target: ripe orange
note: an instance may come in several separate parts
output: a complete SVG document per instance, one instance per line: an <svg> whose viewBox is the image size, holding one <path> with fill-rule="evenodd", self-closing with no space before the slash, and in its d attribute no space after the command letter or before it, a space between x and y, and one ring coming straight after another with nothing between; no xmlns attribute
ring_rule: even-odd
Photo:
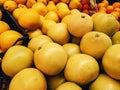
<svg viewBox="0 0 120 90"><path fill-rule="evenodd" d="M57 12L57 8L54 2L53 1L49 1L47 5L46 6L48 13L49 11L53 11Z"/></svg>
<svg viewBox="0 0 120 90"><path fill-rule="evenodd" d="M29 30L34 30L38 28L39 26L40 28L40 23L39 19L40 21L40 16L39 15L35 10L30 8L31 9L27 9L25 13L23 12L22 14L22 11L18 18L18 22L20 25L21 26L26 29Z"/></svg>
<svg viewBox="0 0 120 90"><path fill-rule="evenodd" d="M14 1L18 4L26 4L26 1L28 0L12 0Z"/></svg>
<svg viewBox="0 0 120 90"><path fill-rule="evenodd" d="M29 9L30 8L36 3L36 0L27 0L26 5Z"/></svg>
<svg viewBox="0 0 120 90"><path fill-rule="evenodd" d="M2 51L4 52L9 48L15 43L17 39L23 37L23 35L22 35L16 31L12 30L8 30L10 31L6 31L0 34L0 46ZM20 41L15 44L22 44L22 41Z"/></svg>
<svg viewBox="0 0 120 90"><path fill-rule="evenodd" d="M14 1L10 0L6 0L3 5L4 9L10 12L11 12L17 8L17 3Z"/></svg>
<svg viewBox="0 0 120 90"><path fill-rule="evenodd" d="M6 0L0 0L0 5L2 6Z"/></svg>
<svg viewBox="0 0 120 90"><path fill-rule="evenodd" d="M115 79L120 80L120 68L119 70L120 64L120 56L119 58L120 52L119 54L120 50L120 44L115 44L113 45L107 49L102 59L102 63L104 71L111 77Z"/></svg>
<svg viewBox="0 0 120 90"><path fill-rule="evenodd" d="M120 2L115 2L111 5L115 8L120 8Z"/></svg>
<svg viewBox="0 0 120 90"><path fill-rule="evenodd" d="M64 74L67 81L71 81L76 83L80 85L85 85L96 79L99 73L99 66L96 60L97 59L95 59L91 56L87 54L83 54L77 53L78 54L71 55L68 59L66 66L64 70Z"/></svg>
<svg viewBox="0 0 120 90"><path fill-rule="evenodd" d="M4 21L0 21L0 34L4 32L5 31L10 30L10 28L9 24L8 24Z"/></svg>
<svg viewBox="0 0 120 90"><path fill-rule="evenodd" d="M106 8L106 12L109 13L113 12L114 11L114 7L112 5L108 5Z"/></svg>

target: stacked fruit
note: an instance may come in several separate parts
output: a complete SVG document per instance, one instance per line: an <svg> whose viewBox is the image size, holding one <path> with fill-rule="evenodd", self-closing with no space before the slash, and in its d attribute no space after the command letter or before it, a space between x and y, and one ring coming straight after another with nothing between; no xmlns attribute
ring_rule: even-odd
<svg viewBox="0 0 120 90"><path fill-rule="evenodd" d="M110 5L108 0L103 0L102 2L98 3L97 8L98 6L98 12L107 13L113 15L118 21L120 18L120 2L115 2L111 4Z"/></svg>
<svg viewBox="0 0 120 90"><path fill-rule="evenodd" d="M30 40L26 46L20 44L18 45L11 46L5 50L2 50L2 44L5 48L13 42L13 37L10 41L5 38L11 35L11 37L18 34L10 34L4 35L0 34L0 49L5 53L2 59L1 64L1 68L3 73L7 76L11 78L9 86L9 90L74 90L72 89L79 90L120 90L120 30L120 24L118 20L112 14L106 13L96 12L91 14L83 12L88 9L89 5L96 6L88 0L1 0L0 5L4 7L5 10L9 11L18 23L26 32L29 36ZM8 41L7 45L4 44ZM4 38L4 43L2 42Z"/></svg>

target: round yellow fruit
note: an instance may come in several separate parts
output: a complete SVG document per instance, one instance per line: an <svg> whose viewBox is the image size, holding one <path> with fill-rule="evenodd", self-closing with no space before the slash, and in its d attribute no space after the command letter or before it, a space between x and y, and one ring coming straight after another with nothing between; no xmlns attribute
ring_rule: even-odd
<svg viewBox="0 0 120 90"><path fill-rule="evenodd" d="M82 88L80 86L73 82L66 82L58 86L55 90L82 90Z"/></svg>
<svg viewBox="0 0 120 90"><path fill-rule="evenodd" d="M24 69L19 72L14 76L10 82L9 89L10 90L47 90L47 86L46 79L42 72L41 72L38 70L34 68L28 68Z"/></svg>
<svg viewBox="0 0 120 90"><path fill-rule="evenodd" d="M45 35L41 35L37 36L33 38L28 42L28 46L27 47L33 51L33 52L44 44L46 43L53 42L51 38L49 36Z"/></svg>
<svg viewBox="0 0 120 90"><path fill-rule="evenodd" d="M14 46L13 46L7 50L4 56L3 57L1 65L3 71L7 76L12 77L21 70L28 67L31 67L33 63L33 52L28 48L24 46L20 45L16 45Z"/></svg>
<svg viewBox="0 0 120 90"><path fill-rule="evenodd" d="M72 14L71 13L70 19L68 25L68 30L70 33L71 34L74 36L79 37L81 37L86 33L90 31L92 31L93 27L93 22L91 17L87 14L80 12L82 13Z"/></svg>
<svg viewBox="0 0 120 90"><path fill-rule="evenodd" d="M96 58L95 60L92 56L85 54L73 54L75 55L71 55L68 59L64 72L65 78L69 81L75 82L76 83L80 85L85 85L96 79L99 73L99 66L96 60Z"/></svg>
<svg viewBox="0 0 120 90"><path fill-rule="evenodd" d="M64 68L67 62L67 58L68 56L67 54L61 45L58 44L53 42L49 42L51 43L46 43L41 46L43 47L39 47L39 48L35 50L34 57L34 63L36 67L37 68L43 72L44 74L49 75L56 75L60 73Z"/></svg>
<svg viewBox="0 0 120 90"><path fill-rule="evenodd" d="M112 43L115 44L120 44L120 31L117 31L112 37Z"/></svg>
<svg viewBox="0 0 120 90"><path fill-rule="evenodd" d="M120 44L116 44L114 45L113 45L107 49L102 59L102 63L104 71L110 76L115 79L120 80L120 68L119 70L120 64L120 56L119 58L120 54L119 51L120 53Z"/></svg>
<svg viewBox="0 0 120 90"><path fill-rule="evenodd" d="M96 31L92 31L87 33L81 38L80 46L81 52L84 53L88 54L92 56L97 59L101 59L107 49L111 46L112 46L112 41L109 36L104 33Z"/></svg>
<svg viewBox="0 0 120 90"><path fill-rule="evenodd" d="M101 73L101 75L100 73L96 80L91 83L89 87L89 90L119 90L120 89L120 85L119 81L115 80L114 79L110 77L106 74Z"/></svg>
<svg viewBox="0 0 120 90"><path fill-rule="evenodd" d="M118 21L114 18L116 17L114 17L110 14L105 14L107 13L102 14L104 13L100 14L100 13L96 15L93 17L93 22L94 26L93 24L94 27L92 28L96 31L102 32L107 34L108 36L112 36L115 32L119 30L118 25Z"/></svg>

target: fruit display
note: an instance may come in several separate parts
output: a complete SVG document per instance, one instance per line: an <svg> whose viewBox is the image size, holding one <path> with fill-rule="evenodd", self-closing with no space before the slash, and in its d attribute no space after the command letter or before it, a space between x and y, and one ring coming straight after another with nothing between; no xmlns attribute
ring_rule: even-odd
<svg viewBox="0 0 120 90"><path fill-rule="evenodd" d="M0 0L0 90L120 90L120 0L116 1L102 0Z"/></svg>

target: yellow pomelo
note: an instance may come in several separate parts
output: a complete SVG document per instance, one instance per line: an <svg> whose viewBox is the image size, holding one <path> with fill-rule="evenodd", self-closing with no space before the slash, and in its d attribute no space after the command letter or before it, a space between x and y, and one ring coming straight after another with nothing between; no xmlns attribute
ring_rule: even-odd
<svg viewBox="0 0 120 90"><path fill-rule="evenodd" d="M118 31L115 33L114 34L112 37L112 43L115 44L120 44L120 31Z"/></svg>
<svg viewBox="0 0 120 90"><path fill-rule="evenodd" d="M43 45L41 46L43 47L39 47L39 48L35 50L34 57L34 61L35 67L42 71L44 74L49 75L56 75L60 73L64 68L67 62L67 58L68 56L66 52L65 51L62 46L56 43L50 42L51 43L47 43Z"/></svg>
<svg viewBox="0 0 120 90"><path fill-rule="evenodd" d="M114 18L116 17L114 17L110 14L105 14L107 13L102 14L104 13L100 14L101 13L97 14L97 15L93 17L93 25L94 23L93 27L94 25L93 29L96 31L102 32L108 34L106 35L112 36L115 32L119 30L118 27L118 21Z"/></svg>
<svg viewBox="0 0 120 90"><path fill-rule="evenodd" d="M80 53L80 49L79 45L78 45L74 43L67 43L63 45L63 47L67 53L69 57L74 54L79 53Z"/></svg>
<svg viewBox="0 0 120 90"><path fill-rule="evenodd" d="M48 89L50 90L54 90L60 85L65 82L66 82L66 80L63 74L64 73L60 73L60 74L53 76L49 76L47 79Z"/></svg>
<svg viewBox="0 0 120 90"><path fill-rule="evenodd" d="M14 76L10 82L9 89L10 90L47 90L47 84L46 79L43 73L38 70L34 68L27 68L25 69L24 69L19 72Z"/></svg>
<svg viewBox="0 0 120 90"><path fill-rule="evenodd" d="M81 53L82 52L88 54L96 58L97 59L101 59L107 49L111 46L112 46L112 41L109 36L104 33L96 31L92 31L87 33L82 37L80 44Z"/></svg>
<svg viewBox="0 0 120 90"><path fill-rule="evenodd" d="M68 25L68 30L70 33L71 34L74 36L78 37L82 37L85 33L92 31L93 27L93 22L91 17L87 14L80 12L82 13L72 14L71 13L70 19Z"/></svg>
<svg viewBox="0 0 120 90"><path fill-rule="evenodd" d="M120 53L120 44L116 44L114 45L113 45L107 49L102 59L102 63L104 71L110 76L115 79L120 80L120 68L119 70L120 66L120 56L119 58L120 54L119 51Z"/></svg>
<svg viewBox="0 0 120 90"><path fill-rule="evenodd" d="M54 41L62 45L68 42L70 38L70 35L67 29L67 25L64 23L56 23L54 26L48 29L47 35L53 39L53 41Z"/></svg>
<svg viewBox="0 0 120 90"><path fill-rule="evenodd" d="M99 75L96 80L91 83L89 87L89 90L119 90L120 89L120 85L119 81L115 80L107 75L105 74L101 74L103 73L99 74Z"/></svg>
<svg viewBox="0 0 120 90"><path fill-rule="evenodd" d="M31 67L33 63L33 52L28 48L24 46L20 45L15 45L17 46L12 46L12 47L8 49L3 57L1 65L3 71L7 76L12 77L21 70L28 67Z"/></svg>
<svg viewBox="0 0 120 90"><path fill-rule="evenodd" d="M40 35L35 37L34 37L28 42L28 46L27 47L31 49L33 52L44 44L49 42L53 42L51 38L49 36L45 35Z"/></svg>
<svg viewBox="0 0 120 90"><path fill-rule="evenodd" d="M55 90L82 90L82 88L80 86L73 82L66 82L58 86Z"/></svg>
<svg viewBox="0 0 120 90"><path fill-rule="evenodd" d="M85 85L96 79L99 73L99 65L96 60L96 58L95 60L92 56L85 54L80 54L76 53L78 54L71 55L68 59L64 72L65 77L67 81L71 81L76 83L80 85Z"/></svg>

